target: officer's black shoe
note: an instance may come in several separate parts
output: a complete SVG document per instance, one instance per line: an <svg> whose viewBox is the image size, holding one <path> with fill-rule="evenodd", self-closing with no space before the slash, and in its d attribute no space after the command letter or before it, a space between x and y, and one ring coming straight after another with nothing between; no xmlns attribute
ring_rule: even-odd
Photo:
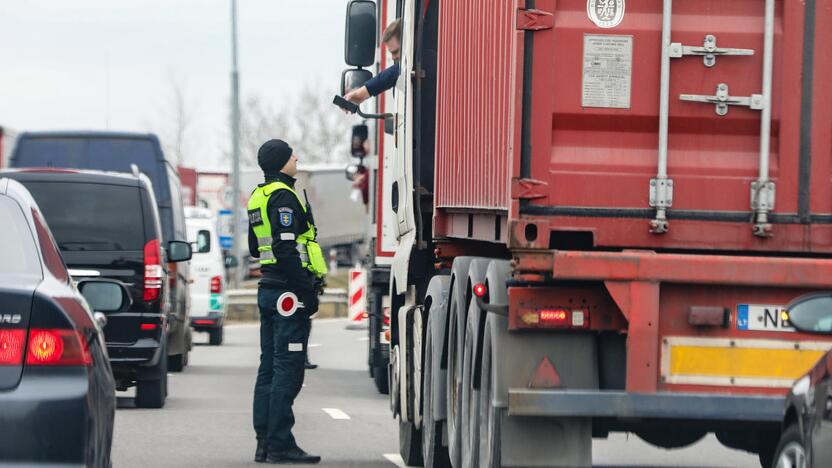
<svg viewBox="0 0 832 468"><path fill-rule="evenodd" d="M316 364L311 363L308 359L307 359L305 363L305 369L308 370L312 370L317 368L319 366Z"/></svg>
<svg viewBox="0 0 832 468"><path fill-rule="evenodd" d="M259 439L257 441L257 445L255 453L254 461L260 463L266 462L267 458L267 441Z"/></svg>
<svg viewBox="0 0 832 468"><path fill-rule="evenodd" d="M299 448L294 448L284 452L273 452L268 454L266 461L270 464L316 464L321 461L321 457L316 455L309 454Z"/></svg>

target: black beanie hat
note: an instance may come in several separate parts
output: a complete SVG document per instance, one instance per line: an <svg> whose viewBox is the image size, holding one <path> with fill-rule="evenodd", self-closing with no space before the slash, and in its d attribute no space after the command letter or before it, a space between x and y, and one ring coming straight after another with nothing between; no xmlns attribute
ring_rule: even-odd
<svg viewBox="0 0 832 468"><path fill-rule="evenodd" d="M288 144L282 140L276 139L272 139L264 143L260 148L258 152L258 164L265 173L275 173L280 171L286 164L289 160L293 152L292 148Z"/></svg>

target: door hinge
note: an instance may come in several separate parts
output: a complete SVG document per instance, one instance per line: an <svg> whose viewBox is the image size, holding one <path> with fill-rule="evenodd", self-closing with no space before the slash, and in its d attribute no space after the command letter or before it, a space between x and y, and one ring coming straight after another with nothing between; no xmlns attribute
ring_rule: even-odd
<svg viewBox="0 0 832 468"><path fill-rule="evenodd" d="M536 199L545 198L549 196L548 183L543 181L525 178L513 178L512 180L511 195L512 199Z"/></svg>
<svg viewBox="0 0 832 468"><path fill-rule="evenodd" d="M534 9L518 9L517 12L516 29L521 30L525 30L536 31L550 29L554 27L554 18L553 14L545 11Z"/></svg>

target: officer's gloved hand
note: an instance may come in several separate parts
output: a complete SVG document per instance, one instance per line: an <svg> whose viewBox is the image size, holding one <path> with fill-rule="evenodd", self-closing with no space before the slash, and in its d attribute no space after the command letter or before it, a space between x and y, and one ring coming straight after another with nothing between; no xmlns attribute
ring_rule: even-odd
<svg viewBox="0 0 832 468"><path fill-rule="evenodd" d="M315 281L315 290L317 295L323 295L325 287L327 286L326 279L327 278L317 278Z"/></svg>

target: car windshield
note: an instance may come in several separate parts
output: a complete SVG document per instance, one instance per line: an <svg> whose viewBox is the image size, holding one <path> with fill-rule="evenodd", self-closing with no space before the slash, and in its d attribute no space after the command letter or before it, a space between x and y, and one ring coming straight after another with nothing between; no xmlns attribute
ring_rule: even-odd
<svg viewBox="0 0 832 468"><path fill-rule="evenodd" d="M64 251L106 251L141 250L144 246L144 230L139 189L135 187L101 184L58 182L24 182L40 207L51 229L60 249Z"/></svg>
<svg viewBox="0 0 832 468"><path fill-rule="evenodd" d="M0 276L11 275L42 275L39 257L34 238L22 211L18 204L7 196L0 195L0 220L3 220L3 227L0 231Z"/></svg>

